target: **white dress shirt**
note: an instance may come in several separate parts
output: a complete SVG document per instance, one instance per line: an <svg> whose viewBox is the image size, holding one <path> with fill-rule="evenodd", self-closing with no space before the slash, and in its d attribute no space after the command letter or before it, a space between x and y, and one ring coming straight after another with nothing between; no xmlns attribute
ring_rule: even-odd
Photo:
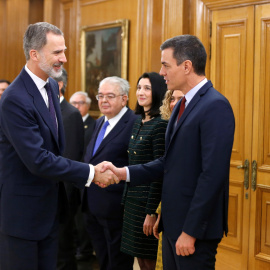
<svg viewBox="0 0 270 270"><path fill-rule="evenodd" d="M114 127L126 112L128 110L126 106L124 107L123 107L119 113L114 117L108 120L107 116L105 116L104 123L107 121L109 122L109 125L108 125L105 133L103 138L105 138L108 134Z"/></svg>

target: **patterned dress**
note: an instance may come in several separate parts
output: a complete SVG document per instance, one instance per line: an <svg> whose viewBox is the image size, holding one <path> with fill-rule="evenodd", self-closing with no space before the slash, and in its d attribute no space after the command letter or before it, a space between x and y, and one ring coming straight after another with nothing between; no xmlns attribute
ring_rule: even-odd
<svg viewBox="0 0 270 270"><path fill-rule="evenodd" d="M162 184L157 182L152 182L154 183L131 187L126 182L125 190L123 194L124 212L123 231L122 236L121 251L136 257L155 260L157 256L158 240L153 235L147 236L143 233L143 224L147 213L148 214L155 214L158 205L161 199L161 194ZM154 160L159 157L163 156L165 148L165 133L167 125L167 121L163 120L158 116L142 124L142 118L140 117L135 121L129 145L129 165L143 164Z"/></svg>

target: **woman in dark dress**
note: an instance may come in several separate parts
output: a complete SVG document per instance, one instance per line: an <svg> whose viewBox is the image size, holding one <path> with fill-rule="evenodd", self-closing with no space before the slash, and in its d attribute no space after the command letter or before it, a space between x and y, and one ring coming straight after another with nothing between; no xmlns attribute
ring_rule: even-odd
<svg viewBox="0 0 270 270"><path fill-rule="evenodd" d="M147 184L134 187L130 187L127 182L123 197L124 209L124 221L121 248L121 251L138 258L138 262L141 270L154 270L155 268L158 244L158 240L153 235L153 229L156 219L155 212L161 198L161 183L155 182L148 185ZM153 72L149 73L144 73L139 79L137 83L137 103L135 113L141 116L135 121L129 145L129 164L131 165L147 163L163 156L165 148L165 133L167 125L167 121L161 119L159 107L161 106L164 95L167 89L164 79L158 73Z"/></svg>

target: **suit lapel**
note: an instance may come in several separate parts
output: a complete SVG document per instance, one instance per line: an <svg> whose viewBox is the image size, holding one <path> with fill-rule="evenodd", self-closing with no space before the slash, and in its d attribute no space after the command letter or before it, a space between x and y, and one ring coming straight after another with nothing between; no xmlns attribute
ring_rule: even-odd
<svg viewBox="0 0 270 270"><path fill-rule="evenodd" d="M89 125L91 121L90 117L86 117L88 118L84 121L84 128L87 129L89 128Z"/></svg>
<svg viewBox="0 0 270 270"><path fill-rule="evenodd" d="M55 109L56 116L58 124L58 134L57 134L54 132L54 135L57 142L58 142L58 137L60 137L64 134L61 133L63 132L62 127L62 119L60 106L59 95L59 88L57 83L57 89L52 83L53 79L51 78L50 78L49 79L50 86L52 90L52 97ZM52 122L52 120L51 123L51 127L54 131Z"/></svg>
<svg viewBox="0 0 270 270"><path fill-rule="evenodd" d="M54 139L58 146L58 140L52 121L48 112L48 109L40 92L36 86L34 82L26 71L23 68L21 75L22 73L22 78L24 82L26 89L31 96L32 96L34 105L39 112L44 121L51 131L52 134ZM59 116L60 111L59 106L55 105L55 108L58 124L59 127L59 121L62 121L60 116L60 119ZM53 90L52 95L54 104L57 104L56 97L56 96ZM51 83L50 86L52 87Z"/></svg>
<svg viewBox="0 0 270 270"><path fill-rule="evenodd" d="M109 144L111 140L112 140L123 130L129 119L130 111L130 109L127 109L129 110L125 113L114 127L105 138L104 138L96 152L94 156L98 154L105 146ZM95 138L96 139L97 134L94 135L96 135ZM103 121L102 122L103 124ZM100 128L99 129L100 131Z"/></svg>
<svg viewBox="0 0 270 270"><path fill-rule="evenodd" d="M90 161L92 157L94 147L97 137L102 125L103 125L105 116L103 116L96 121L96 126L92 136L92 139L90 141L85 154L85 162L90 162Z"/></svg>
<svg viewBox="0 0 270 270"><path fill-rule="evenodd" d="M176 126L174 126L177 118L180 107L181 102L178 102L171 116L171 118L168 125L168 134L166 131L166 145L167 145L166 149L168 149L173 138L177 132L181 127L188 117L191 112L195 109L197 104L201 99L202 97L211 86L212 88L212 84L209 80L195 95L191 100L190 102L184 111L178 122Z"/></svg>
<svg viewBox="0 0 270 270"><path fill-rule="evenodd" d="M167 127L165 135L165 143L166 149L169 144L171 137L171 136L173 132L175 127L175 123L179 112L181 101L177 103L174 108Z"/></svg>

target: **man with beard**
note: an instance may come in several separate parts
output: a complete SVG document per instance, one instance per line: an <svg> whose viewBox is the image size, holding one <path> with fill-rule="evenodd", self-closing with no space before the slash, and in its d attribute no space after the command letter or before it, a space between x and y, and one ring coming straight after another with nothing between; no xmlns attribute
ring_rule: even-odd
<svg viewBox="0 0 270 270"><path fill-rule="evenodd" d="M58 84L51 77L61 76L63 63L67 62L65 54L66 47L63 33L56 27L48 23L42 22L29 25L25 33L23 45L27 63L18 76L3 94L0 103L0 269L25 270L51 270L56 268L58 223L66 216L68 204L63 184L59 180L72 183L79 188L90 185L92 181L102 182L106 184L118 182L118 178L108 171L101 176L100 169L101 165L94 166L60 157L64 149L64 133L59 102L59 91Z"/></svg>

